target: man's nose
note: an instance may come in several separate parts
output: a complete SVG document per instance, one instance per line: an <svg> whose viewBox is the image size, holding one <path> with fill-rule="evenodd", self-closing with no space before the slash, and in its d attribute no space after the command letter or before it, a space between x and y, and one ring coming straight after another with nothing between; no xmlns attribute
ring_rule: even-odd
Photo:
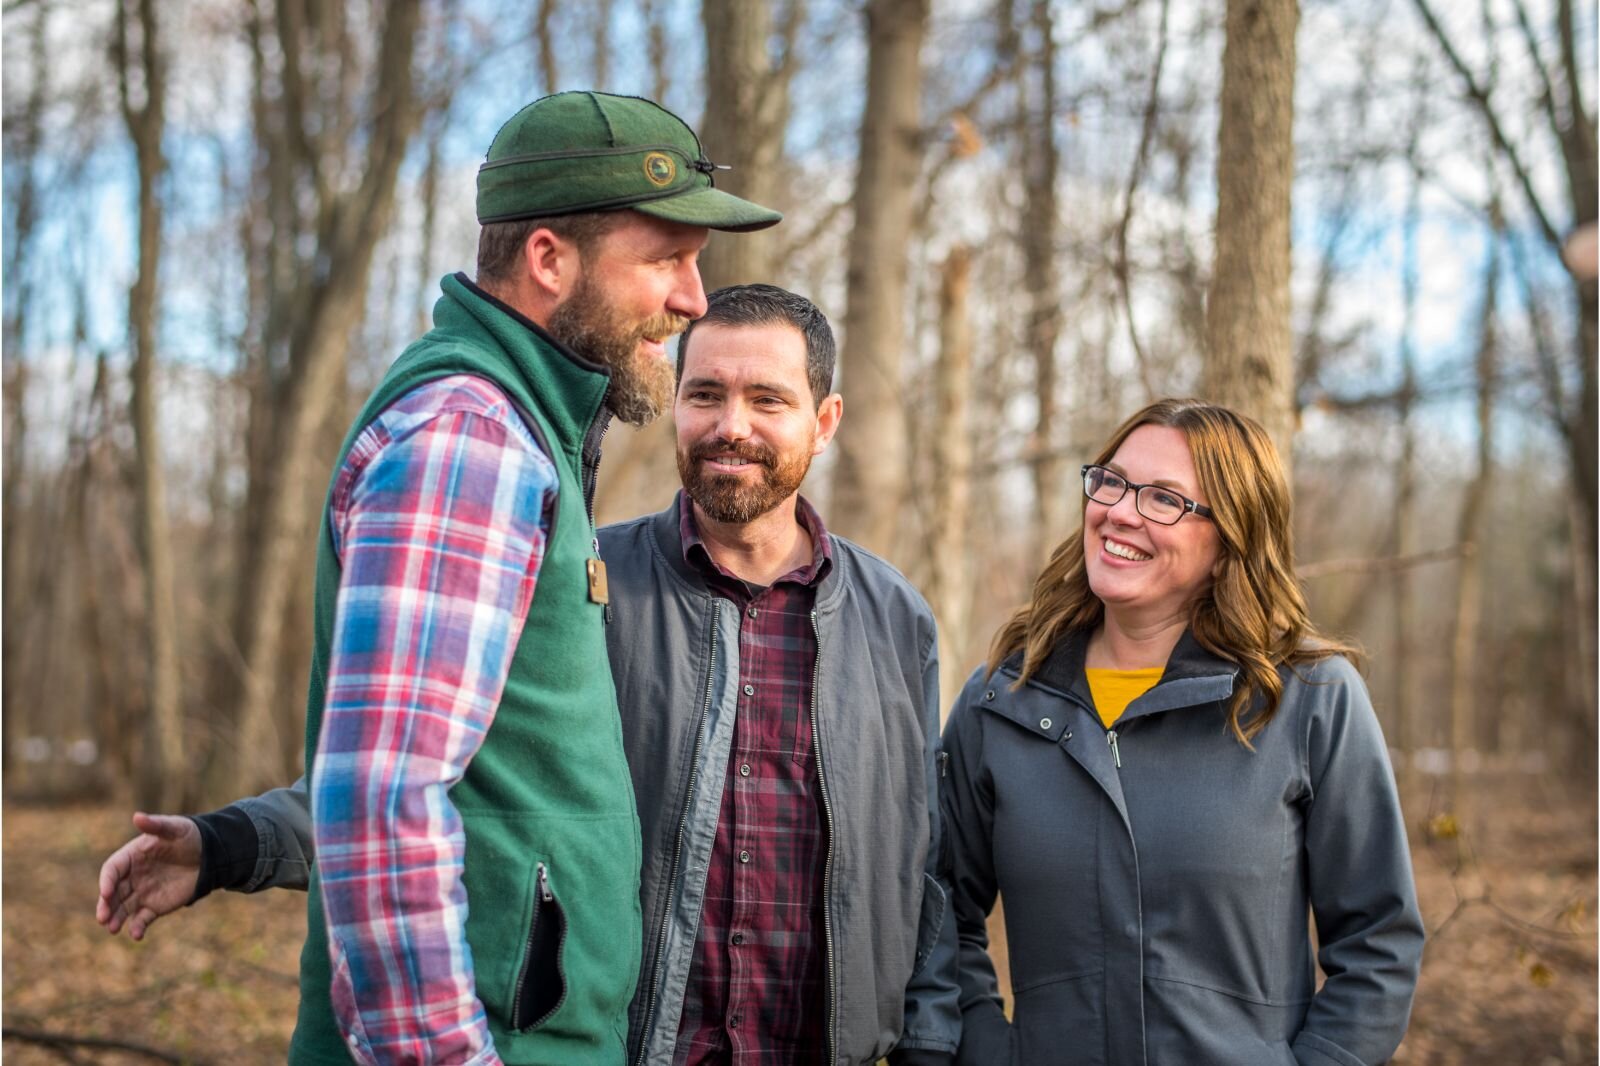
<svg viewBox="0 0 1600 1066"><path fill-rule="evenodd" d="M667 308L674 313L692 319L698 319L705 314L708 306L702 280L696 262L690 261L680 269L676 284L669 296Z"/></svg>
<svg viewBox="0 0 1600 1066"><path fill-rule="evenodd" d="M722 407L716 429L718 438L729 441L741 441L747 439L751 433L750 421L743 403L731 399Z"/></svg>

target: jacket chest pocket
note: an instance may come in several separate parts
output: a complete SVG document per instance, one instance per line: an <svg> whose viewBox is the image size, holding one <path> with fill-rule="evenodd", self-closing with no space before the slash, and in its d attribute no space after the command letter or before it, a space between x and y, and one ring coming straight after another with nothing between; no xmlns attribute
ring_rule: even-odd
<svg viewBox="0 0 1600 1066"><path fill-rule="evenodd" d="M530 925L513 997L511 1028L520 1031L532 1030L546 1022L560 1007L566 998L567 986L562 967L562 954L567 932L566 914L552 888L549 866L542 861L537 864L535 876L535 891Z"/></svg>

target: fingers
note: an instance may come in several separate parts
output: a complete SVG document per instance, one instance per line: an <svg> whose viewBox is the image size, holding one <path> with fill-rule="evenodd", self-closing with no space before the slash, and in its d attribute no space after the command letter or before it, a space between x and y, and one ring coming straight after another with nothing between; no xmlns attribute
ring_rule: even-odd
<svg viewBox="0 0 1600 1066"><path fill-rule="evenodd" d="M178 840L186 836L192 824L189 819L181 816L161 815L152 815L137 811L133 816L133 824L142 832L167 840Z"/></svg>
<svg viewBox="0 0 1600 1066"><path fill-rule="evenodd" d="M156 921L159 916L155 911L148 907L140 907L134 915L129 924L129 932L132 939L136 941L142 940L150 926Z"/></svg>
<svg viewBox="0 0 1600 1066"><path fill-rule="evenodd" d="M129 890L128 879L132 869L135 840L124 846L107 859L100 871L98 884L99 896L96 907L96 916L101 925L106 925L111 933L116 933L120 924L115 915L116 906ZM114 921L116 925L107 925Z"/></svg>

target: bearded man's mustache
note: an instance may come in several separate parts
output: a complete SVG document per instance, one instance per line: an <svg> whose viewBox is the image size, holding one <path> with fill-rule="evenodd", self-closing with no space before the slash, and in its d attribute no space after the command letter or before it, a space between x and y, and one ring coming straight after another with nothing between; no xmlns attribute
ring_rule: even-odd
<svg viewBox="0 0 1600 1066"><path fill-rule="evenodd" d="M756 463L769 468L773 465L776 458L775 452L769 447L751 443L737 443L726 441L709 441L695 445L690 450L690 458L694 461L703 461L714 457L731 455L746 462Z"/></svg>

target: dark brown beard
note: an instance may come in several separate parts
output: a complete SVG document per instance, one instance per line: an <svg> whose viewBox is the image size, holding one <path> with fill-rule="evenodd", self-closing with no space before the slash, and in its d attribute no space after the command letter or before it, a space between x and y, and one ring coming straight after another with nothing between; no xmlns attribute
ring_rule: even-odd
<svg viewBox="0 0 1600 1066"><path fill-rule="evenodd" d="M771 447L750 443L735 445L725 441L711 439L677 451L677 462L681 481L687 495L713 520L730 524L745 524L777 507L800 487L809 469L812 458L809 448L803 448L788 456L778 456ZM712 455L728 453L760 465L760 477L750 484L736 476L708 473L701 463Z"/></svg>
<svg viewBox="0 0 1600 1066"><path fill-rule="evenodd" d="M683 331L689 320L679 315L663 314L629 325L584 275L570 297L552 312L548 327L550 334L581 356L609 368L612 380L605 402L614 415L632 426L650 425L671 403L675 388L675 371L668 360L639 355L638 346L645 337L663 338Z"/></svg>

